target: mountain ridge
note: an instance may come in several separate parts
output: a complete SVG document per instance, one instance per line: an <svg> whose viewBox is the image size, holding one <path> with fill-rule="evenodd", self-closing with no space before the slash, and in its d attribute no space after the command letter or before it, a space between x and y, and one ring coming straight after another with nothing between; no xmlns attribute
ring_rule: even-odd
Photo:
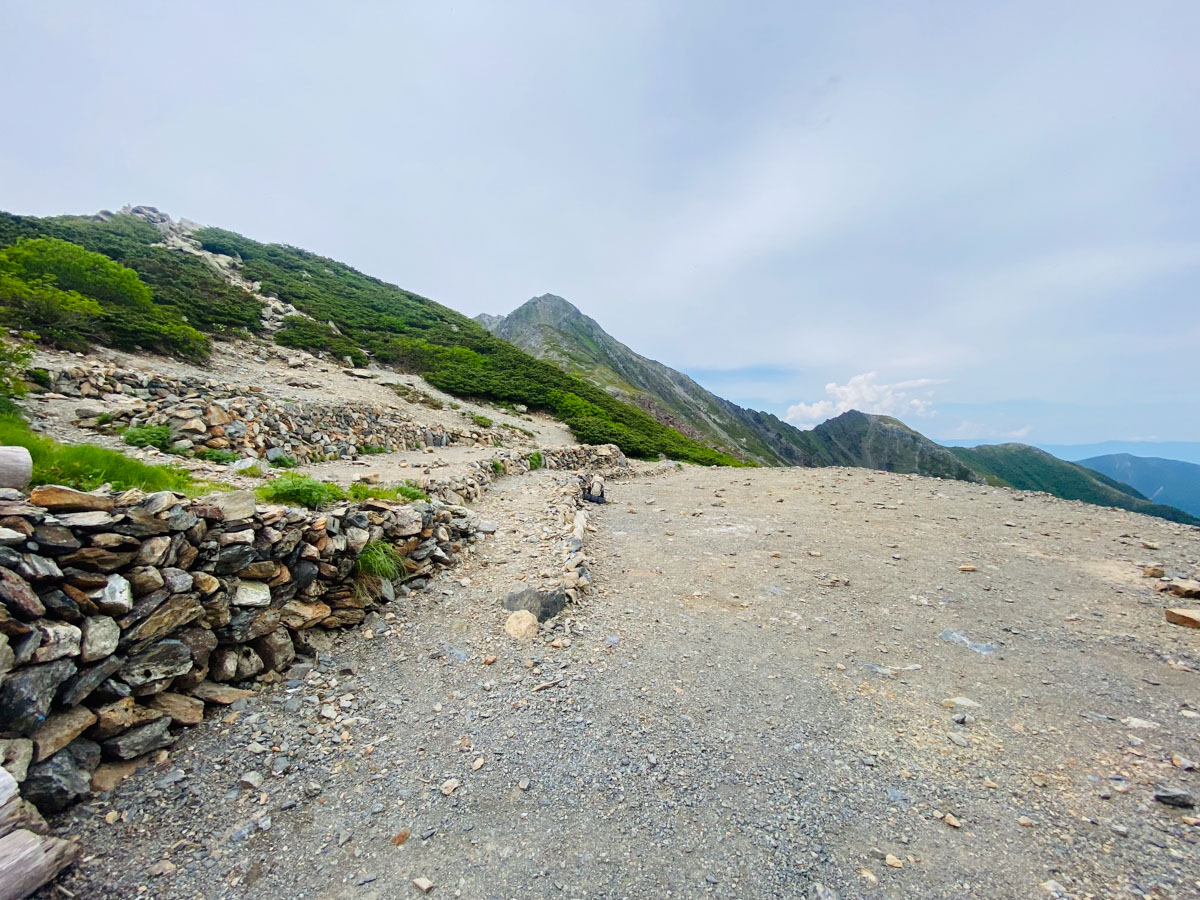
<svg viewBox="0 0 1200 900"><path fill-rule="evenodd" d="M1192 515L1200 516L1200 465L1185 461L1156 457L1145 457L1124 453L1089 458L1078 461L1080 465L1132 486L1153 502L1165 504L1181 509Z"/></svg>
<svg viewBox="0 0 1200 900"><path fill-rule="evenodd" d="M985 445L972 448L943 447L895 418L850 410L803 432L767 413L745 409L710 392L684 374L638 353L611 336L598 323L559 295L545 294L533 297L507 315L481 314L474 319L493 333L536 356L582 376L637 405L662 422L729 452L768 465L823 466L857 466L899 473L911 473L1050 493L1064 498L1123 508L1190 524L1200 522L1185 511L1152 501L1133 488L1105 475L1024 444Z"/></svg>

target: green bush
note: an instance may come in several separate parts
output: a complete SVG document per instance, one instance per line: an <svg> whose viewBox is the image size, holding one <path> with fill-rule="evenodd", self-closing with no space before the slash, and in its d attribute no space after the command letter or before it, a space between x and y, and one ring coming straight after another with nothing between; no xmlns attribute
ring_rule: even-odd
<svg viewBox="0 0 1200 900"><path fill-rule="evenodd" d="M298 316L288 316L275 336L276 343L293 348L326 353L340 360L344 357L349 357L355 366L365 366L369 360L365 353L352 341L336 332L326 324Z"/></svg>
<svg viewBox="0 0 1200 900"><path fill-rule="evenodd" d="M289 456L282 456L273 460L269 460L269 465L276 468L290 469L295 468L299 465L298 461L293 457ZM321 461L314 458L313 462Z"/></svg>
<svg viewBox="0 0 1200 900"><path fill-rule="evenodd" d="M377 445L364 445L359 447L359 453L363 455L376 455L388 452L386 447Z"/></svg>
<svg viewBox="0 0 1200 900"><path fill-rule="evenodd" d="M539 469L544 466L544 459L543 454L539 451L535 451L527 457L529 465L531 471Z"/></svg>
<svg viewBox="0 0 1200 900"><path fill-rule="evenodd" d="M206 486L193 480L186 471L174 466L154 466L129 458L118 452L88 444L65 445L32 432L23 420L11 416L0 418L0 445L24 446L29 450L33 461L33 484L53 483L84 490L92 490L106 483L119 490L137 488L147 491L172 490L195 494Z"/></svg>
<svg viewBox="0 0 1200 900"><path fill-rule="evenodd" d="M484 399L516 409L524 407L550 413L569 425L579 440L591 443L614 442L630 455L653 458L660 453L698 463L736 465L739 461L690 439L660 423L641 410L613 398L602 389L565 372L549 362L536 359L486 331L475 321L426 299L366 275L336 261L290 246L262 244L220 229L204 229L196 235L207 249L236 250L244 264L244 276L260 281L265 289L317 320L290 321L275 340L289 346L323 345L338 339L372 354L377 360L423 376L437 388L460 397ZM340 335L323 323L334 322Z"/></svg>
<svg viewBox="0 0 1200 900"><path fill-rule="evenodd" d="M247 333L261 330L262 303L246 290L232 285L201 258L161 246L161 235L154 226L132 215L118 214L105 223L88 217L67 216L47 218L23 217L0 212L0 248L10 245L22 238L57 238L103 255L136 272L141 280L151 291L154 304L163 308L173 320L216 335Z"/></svg>
<svg viewBox="0 0 1200 900"><path fill-rule="evenodd" d="M127 444L134 447L154 447L165 452L169 450L172 442L169 427L165 424L155 426L143 426L126 428L121 435L123 441Z"/></svg>
<svg viewBox="0 0 1200 900"><path fill-rule="evenodd" d="M8 398L24 396L27 392L25 376L32 372L26 368L32 356L32 347L27 343L14 343L0 338L0 397Z"/></svg>
<svg viewBox="0 0 1200 900"><path fill-rule="evenodd" d="M494 472L497 476L505 474L505 465L498 459L492 459L491 466Z"/></svg>
<svg viewBox="0 0 1200 900"><path fill-rule="evenodd" d="M486 429L491 428L493 424L493 420L485 416L477 414L473 414L470 418L473 423L478 427Z"/></svg>
<svg viewBox="0 0 1200 900"><path fill-rule="evenodd" d="M73 350L84 349L94 341L126 349L144 347L199 361L207 358L211 347L207 338L189 325L175 310L154 304L152 292L134 270L71 242L51 237L21 238L0 252L0 304L6 324L35 333L47 343Z"/></svg>
<svg viewBox="0 0 1200 900"><path fill-rule="evenodd" d="M258 496L268 502L302 506L312 509L318 509L330 503L345 499L347 495L335 484L320 481L312 477L295 474L288 474L275 479L260 487L257 492Z"/></svg>

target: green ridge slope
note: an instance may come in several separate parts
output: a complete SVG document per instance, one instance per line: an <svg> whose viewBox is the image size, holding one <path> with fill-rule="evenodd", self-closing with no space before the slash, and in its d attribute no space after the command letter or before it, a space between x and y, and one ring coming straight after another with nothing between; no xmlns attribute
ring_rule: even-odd
<svg viewBox="0 0 1200 900"><path fill-rule="evenodd" d="M1155 516L1184 524L1200 525L1200 519L1173 507L1151 502L1133 488L1081 465L1061 460L1037 448L1020 444L983 445L975 448L952 448L951 452L971 468L987 476L994 483L1025 490L1042 491L1065 499L1078 500L1096 505L1116 507Z"/></svg>

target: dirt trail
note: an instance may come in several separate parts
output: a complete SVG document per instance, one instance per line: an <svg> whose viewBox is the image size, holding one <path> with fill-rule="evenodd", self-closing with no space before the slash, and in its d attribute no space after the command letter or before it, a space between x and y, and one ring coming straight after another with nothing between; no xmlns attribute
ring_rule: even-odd
<svg viewBox="0 0 1200 900"><path fill-rule="evenodd" d="M959 483L842 469L737 471L664 468L608 486L613 504L598 510L588 550L598 591L530 646L505 637L500 602L512 580L555 566L558 550L540 529L547 496L566 475L547 472L501 480L478 508L502 528L451 578L392 608L397 617L340 639L330 660L187 735L161 765L59 820L95 854L63 883L76 896L383 898L419 896L414 877L435 882L433 897L855 897L868 898L1189 897L1200 893L1200 829L1152 797L1156 784L1200 790L1200 776L1172 765L1172 754L1200 760L1200 634L1164 623L1161 601L1134 564L1151 560L1186 574L1200 561L1200 532L1154 519Z"/></svg>

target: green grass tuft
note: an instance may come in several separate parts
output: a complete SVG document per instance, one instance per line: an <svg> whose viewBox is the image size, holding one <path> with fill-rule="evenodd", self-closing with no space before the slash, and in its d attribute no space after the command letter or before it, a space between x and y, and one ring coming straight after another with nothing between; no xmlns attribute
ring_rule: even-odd
<svg viewBox="0 0 1200 900"><path fill-rule="evenodd" d="M154 447L165 452L169 450L171 443L171 439L169 427L164 425L156 426L142 426L126 428L122 433L122 440L128 445L141 448L148 447Z"/></svg>
<svg viewBox="0 0 1200 900"><path fill-rule="evenodd" d="M119 452L89 444L65 445L32 432L23 420L9 416L0 419L0 445L22 446L28 448L33 461L33 484L59 484L82 490L92 490L106 483L118 490L137 488L147 491L173 490L191 494L200 493L207 486L193 480L186 471L174 466L154 466L125 456Z"/></svg>
<svg viewBox="0 0 1200 900"><path fill-rule="evenodd" d="M470 418L473 423L477 426L484 429L491 428L493 424L493 420L485 416L477 414L473 414Z"/></svg>
<svg viewBox="0 0 1200 900"><path fill-rule="evenodd" d="M361 455L376 455L388 452L386 447L379 445L364 445L358 448Z"/></svg>
<svg viewBox="0 0 1200 900"><path fill-rule="evenodd" d="M384 541L374 541L365 546L355 562L355 572L360 575L374 576L389 581L394 580L400 573L402 566L400 554L394 546Z"/></svg>
<svg viewBox="0 0 1200 900"><path fill-rule="evenodd" d="M498 459L492 459L491 466L494 473L498 476L504 474L505 468L503 463Z"/></svg>
<svg viewBox="0 0 1200 900"><path fill-rule="evenodd" d="M295 468L299 465L296 459L290 456L283 456L268 462L272 467L290 469ZM323 461L314 458L314 461Z"/></svg>
<svg viewBox="0 0 1200 900"><path fill-rule="evenodd" d="M428 500L428 495L410 482L389 487L380 485L371 485L364 482L356 482L350 486L348 493L350 498L356 500L374 499L387 500L396 500L401 499L409 501Z"/></svg>
<svg viewBox="0 0 1200 900"><path fill-rule="evenodd" d="M288 474L272 480L258 489L257 493L260 498L268 502L292 505L315 509L346 498L345 492L335 484L320 481L312 477L295 474Z"/></svg>
<svg viewBox="0 0 1200 900"><path fill-rule="evenodd" d="M535 451L527 457L531 471L539 469L543 467L545 463L543 455L540 451Z"/></svg>
<svg viewBox="0 0 1200 900"><path fill-rule="evenodd" d="M234 452L227 449L219 449L203 448L195 452L195 457L210 462L221 464L228 464L236 461L240 457Z"/></svg>

